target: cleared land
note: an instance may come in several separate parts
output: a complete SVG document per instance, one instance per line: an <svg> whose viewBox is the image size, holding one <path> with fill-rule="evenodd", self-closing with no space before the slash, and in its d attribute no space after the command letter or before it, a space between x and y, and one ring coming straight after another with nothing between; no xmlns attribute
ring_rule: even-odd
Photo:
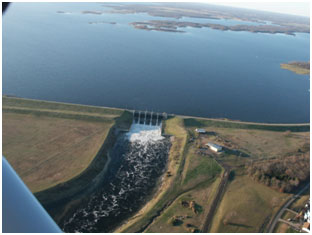
<svg viewBox="0 0 312 235"><path fill-rule="evenodd" d="M85 106L39 101L6 97L3 97L3 154L31 190L33 192L41 191L71 179L83 172L90 164L103 144L109 130L115 123L114 118L119 117L123 112L119 110L114 110Z"/></svg>

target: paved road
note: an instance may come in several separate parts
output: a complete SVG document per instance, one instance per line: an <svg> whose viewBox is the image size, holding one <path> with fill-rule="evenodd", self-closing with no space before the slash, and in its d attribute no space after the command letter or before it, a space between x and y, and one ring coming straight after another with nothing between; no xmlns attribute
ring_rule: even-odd
<svg viewBox="0 0 312 235"><path fill-rule="evenodd" d="M285 204L283 205L275 216L270 225L267 231L268 233L272 233L273 232L276 225L279 220L287 208L303 193L310 185L310 183L309 183L295 195L291 197L291 198L287 200Z"/></svg>

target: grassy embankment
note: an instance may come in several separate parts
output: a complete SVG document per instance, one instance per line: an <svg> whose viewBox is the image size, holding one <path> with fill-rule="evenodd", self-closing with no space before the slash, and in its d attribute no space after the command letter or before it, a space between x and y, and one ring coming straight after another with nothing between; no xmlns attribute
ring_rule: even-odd
<svg viewBox="0 0 312 235"><path fill-rule="evenodd" d="M33 100L9 97L3 96L3 154L33 193L47 189L65 182L78 176L88 168L97 155L108 135L112 127L117 125L122 128L126 128L125 124L130 117L121 110L88 106Z"/></svg>
<svg viewBox="0 0 312 235"><path fill-rule="evenodd" d="M201 146L208 142L212 142L217 143L230 149L236 149L247 154L245 157L235 155L235 152L227 151L217 156L219 161L231 167L233 171L232 176L225 193L214 217L213 223L210 232L254 232L265 231L265 227L272 217L283 203L290 195L279 192L252 180L246 173L246 165L253 161L261 160L261 161L272 158L282 158L290 154L298 151L305 143L309 143L309 124L295 125L259 125L238 123L223 121L185 119L185 127L190 130L196 127L205 128L210 134L200 136L200 143Z"/></svg>
<svg viewBox="0 0 312 235"><path fill-rule="evenodd" d="M306 74L310 74L310 70L309 68L310 64L309 63L297 62L299 63L293 62L295 63L289 63L287 64L283 63L280 65L282 69L286 69L291 71L297 74L306 75Z"/></svg>

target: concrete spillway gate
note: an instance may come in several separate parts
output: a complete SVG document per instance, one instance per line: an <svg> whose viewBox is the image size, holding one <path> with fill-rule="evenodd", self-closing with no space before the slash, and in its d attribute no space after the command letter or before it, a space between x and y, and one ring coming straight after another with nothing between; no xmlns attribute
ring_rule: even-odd
<svg viewBox="0 0 312 235"><path fill-rule="evenodd" d="M133 113L133 123L138 124L156 126L160 126L162 122L163 119L164 121L167 117L167 115L166 113L162 113L146 111L140 111L134 110Z"/></svg>

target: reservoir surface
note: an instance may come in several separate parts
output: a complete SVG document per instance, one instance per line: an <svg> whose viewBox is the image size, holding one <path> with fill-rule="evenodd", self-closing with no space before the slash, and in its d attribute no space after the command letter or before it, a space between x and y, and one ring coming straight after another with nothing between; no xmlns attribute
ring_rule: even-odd
<svg viewBox="0 0 312 235"><path fill-rule="evenodd" d="M135 21L160 20L174 20L171 18L155 17L144 14L81 14L86 10L108 11L112 10L100 3L13 3L3 17L3 94L54 101L172 113L176 114L217 118L226 118L245 121L280 123L296 123L309 122L310 104L310 84L309 75L298 75L290 71L281 69L279 64L294 61L309 61L310 42L310 34L299 33L294 36L282 34L273 34L242 32L222 31L205 28L185 28L186 33L178 33L138 30L128 24ZM198 22L217 23L218 20L183 18L179 20ZM220 24L232 25L238 23L230 20L221 20ZM105 23L89 24L91 22L115 22L116 24ZM67 13L56 13L61 10ZM244 24L254 24L249 21Z"/></svg>

